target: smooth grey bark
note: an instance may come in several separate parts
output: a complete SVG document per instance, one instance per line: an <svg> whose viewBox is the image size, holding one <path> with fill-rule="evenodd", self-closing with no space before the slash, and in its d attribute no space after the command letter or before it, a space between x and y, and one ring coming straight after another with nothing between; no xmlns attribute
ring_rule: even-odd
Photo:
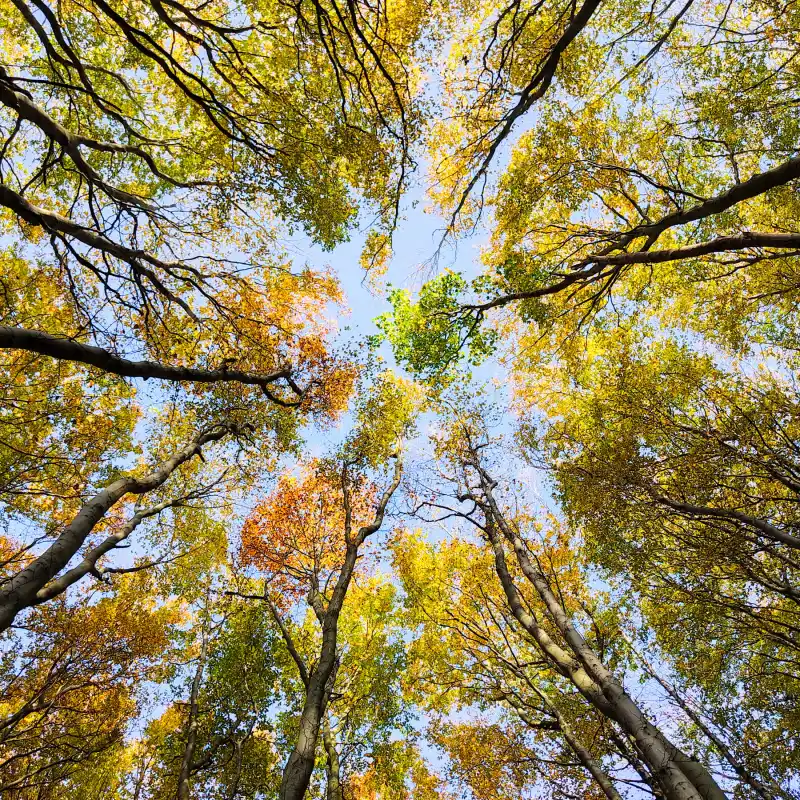
<svg viewBox="0 0 800 800"><path fill-rule="evenodd" d="M500 536L492 532L496 568L515 616L562 675L569 678L578 689L601 713L617 722L637 743L648 766L664 787L665 793L670 800L722 800L725 796L720 790L718 795L705 781L703 775L692 769L691 762L651 723L621 686L604 667L598 668L599 659L587 658L587 645L569 623L563 628L565 615L554 595L548 590L542 593L560 608L559 619L554 621L573 652L565 651L546 634L532 615L524 611L522 600L513 584L505 562ZM589 661L596 668L590 673L582 661ZM686 767L693 772L693 780L682 767ZM597 674L603 675L602 681L596 679ZM567 636L571 627L573 635ZM574 651L580 649L580 655Z"/></svg>
<svg viewBox="0 0 800 800"><path fill-rule="evenodd" d="M538 694L558 723L559 729L569 746L609 800L623 800L614 786L611 778L603 768L601 762L594 758L591 753L572 729L569 723L557 706L543 691Z"/></svg>
<svg viewBox="0 0 800 800"><path fill-rule="evenodd" d="M325 694L325 684L320 681L319 677L312 677L308 687L299 725L299 731L291 753L284 768L279 796L280 800L303 800L313 771L317 741L321 722L323 701ZM327 658L320 665L325 672L332 668Z"/></svg>
<svg viewBox="0 0 800 800"><path fill-rule="evenodd" d="M323 742L327 758L326 764L327 782L327 800L343 800L343 794L341 780L341 773L339 756L327 712L323 715L322 728Z"/></svg>
<svg viewBox="0 0 800 800"><path fill-rule="evenodd" d="M513 614L558 672L570 680L587 700L606 716L617 721L624 730L636 740L648 765L663 785L670 800L701 800L701 796L684 774L675 766L676 748L671 753L658 738L653 727L641 714L631 723L630 714L623 715L619 714L614 701L607 698L601 688L573 654L565 650L553 640L525 608L521 597L509 573L500 537L490 524L487 528L495 557L495 567Z"/></svg>
<svg viewBox="0 0 800 800"><path fill-rule="evenodd" d="M128 494L144 494L161 486L181 465L200 453L204 445L221 439L235 431L230 424L222 423L205 430L146 475L140 478L131 476L118 479L86 502L56 540L43 553L24 568L0 584L0 632L7 629L20 611L37 603L37 595L65 567L78 551L94 527L115 504Z"/></svg>
<svg viewBox="0 0 800 800"><path fill-rule="evenodd" d="M663 800L664 795L663 790L653 776L641 759L635 743L616 731L613 725L610 726L609 737L614 744L619 754L635 771L639 776L641 780L650 790L654 797L658 800Z"/></svg>
<svg viewBox="0 0 800 800"><path fill-rule="evenodd" d="M469 496L483 511L486 518L485 530L495 554L495 567L513 614L558 672L571 680L578 690L604 715L617 723L637 743L643 758L664 789L669 800L725 800L726 796L718 786L706 768L679 750L645 715L577 630L550 586L546 576L531 560L524 543L514 528L507 522L494 497L495 483L478 461L478 456L473 451L471 460L466 464L477 473L480 483L480 493ZM548 616L561 635L569 650L565 650L546 633L532 614L527 611L506 564L503 538L511 545L522 573L534 588L544 604Z"/></svg>
<svg viewBox="0 0 800 800"><path fill-rule="evenodd" d="M329 800L335 784L339 786L340 791L338 755L333 741L328 719L327 708L336 674L336 663L328 678L321 706L321 723L319 727L323 735L323 743L326 750L327 758L326 770L328 779L327 790ZM312 689L312 680L315 670L309 670L303 658L297 649L288 627L282 618L277 608L269 596L266 587L264 597L281 633L288 650L298 669L300 677L306 692L306 704ZM317 594L311 602L320 623L324 624L325 612L321 599ZM306 724L313 733L313 719L307 720ZM304 738L302 742L297 737L301 747L305 748L308 744ZM303 734L303 720L301 719L301 734ZM313 746L316 747L316 739Z"/></svg>
<svg viewBox="0 0 800 800"><path fill-rule="evenodd" d="M348 491L346 487L346 467L343 473L343 493L345 509L345 540L347 544L345 558L329 601L325 607L319 594L312 588L311 601L322 627L322 641L318 660L313 670L309 670L305 701L299 723L299 732L292 751L284 768L279 795L280 800L303 800L313 771L316 749L329 690L328 685L337 663L337 652L338 620L356 563L360 547L368 537L378 531L382 525L388 503L399 485L402 472L402 460L397 455L393 479L379 501L372 523L361 527L354 537L350 529L351 512Z"/></svg>

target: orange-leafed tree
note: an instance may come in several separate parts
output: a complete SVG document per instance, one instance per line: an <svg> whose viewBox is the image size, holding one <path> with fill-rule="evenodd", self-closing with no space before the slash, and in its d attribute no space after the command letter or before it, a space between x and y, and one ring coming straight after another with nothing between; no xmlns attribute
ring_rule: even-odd
<svg viewBox="0 0 800 800"><path fill-rule="evenodd" d="M0 796L19 800L79 796L89 798L114 797L126 763L125 738L128 727L146 706L146 681L162 681L168 671L175 629L181 620L179 605L173 602L156 603L149 573L141 572L119 580L115 591L68 606L62 599L34 610L26 619L24 633L13 650L6 650L0 660Z"/></svg>
<svg viewBox="0 0 800 800"><path fill-rule="evenodd" d="M378 497L378 488L344 462L338 471L334 463L316 460L304 464L296 474L285 473L278 480L275 489L258 506L245 523L242 534L242 554L244 562L255 567L267 578L271 590L270 595L277 606L286 611L296 601L307 595L313 606L316 594L324 594L335 580L345 558L348 545L346 529L365 525Z"/></svg>
<svg viewBox="0 0 800 800"><path fill-rule="evenodd" d="M376 378L373 389L355 408L355 428L335 455L306 463L297 474L283 474L272 493L256 507L243 528L241 558L244 565L257 571L264 580L263 595L245 595L266 601L300 675L305 697L291 754L284 767L280 793L281 800L302 800L310 783L321 731L327 759L328 797L342 798L337 751L327 723L327 707L333 692L339 660L337 641L339 619L350 583L363 562L365 541L382 528L389 503L400 484L402 472L401 447L413 424L420 401L418 389L386 372ZM313 659L305 658L293 636L291 614L299 611L305 600L318 622L320 636Z"/></svg>

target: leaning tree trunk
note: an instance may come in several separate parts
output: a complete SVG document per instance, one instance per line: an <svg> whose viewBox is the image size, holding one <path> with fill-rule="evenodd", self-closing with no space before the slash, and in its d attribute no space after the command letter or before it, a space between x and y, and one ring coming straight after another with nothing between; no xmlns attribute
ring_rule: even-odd
<svg viewBox="0 0 800 800"><path fill-rule="evenodd" d="M530 558L524 543L516 531L505 518L494 499L493 490L496 484L476 461L474 465L481 479L482 496L473 498L483 507L487 519L486 532L494 551L496 570L514 615L557 671L570 680L589 702L609 719L614 721L637 743L643 758L663 788L668 800L726 800L726 796L703 765L683 753L649 720L575 627L550 586L546 576ZM546 633L532 614L527 611L507 567L503 545L498 529L513 548L519 567L544 604L549 619L559 632L569 649L565 650Z"/></svg>
<svg viewBox="0 0 800 800"><path fill-rule="evenodd" d="M565 740L584 767L590 774L608 800L622 800L613 783L611 778L605 771L601 763L593 757L591 753L574 731L555 703L549 699L543 691L538 694L554 717Z"/></svg>
<svg viewBox="0 0 800 800"><path fill-rule="evenodd" d="M74 557L96 525L115 504L128 494L144 494L160 487L181 465L200 453L206 443L219 440L231 433L233 429L229 424L219 424L202 432L186 445L142 478L127 477L116 480L85 503L59 536L43 553L24 568L0 584L0 632L9 628L20 611L41 602L38 594Z"/></svg>

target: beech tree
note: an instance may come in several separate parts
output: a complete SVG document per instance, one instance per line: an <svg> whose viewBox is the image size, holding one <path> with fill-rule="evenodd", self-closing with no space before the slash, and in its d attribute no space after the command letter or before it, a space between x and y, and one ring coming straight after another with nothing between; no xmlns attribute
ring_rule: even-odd
<svg viewBox="0 0 800 800"><path fill-rule="evenodd" d="M7 386L5 426L29 429L4 446L19 478L10 477L9 493L74 495L57 513L76 514L40 553L41 539L10 544L10 573L2 588L0 627L6 628L20 610L53 597L86 574L100 575L97 560L124 541L140 521L202 495L203 486L135 508L125 525L85 552L83 563L60 575L104 516L121 501L156 490L204 445L226 438L272 436L282 449L288 447L293 425L341 411L353 371L328 353L328 325L313 306L341 299L334 278L321 271L293 270L276 240L276 230L299 225L326 248L345 238L361 204L375 208L381 230L391 230L410 164L410 143L414 134L413 81L406 67L423 19L409 6L402 25L389 25L381 9L342 14L338 6L206 7L143 5L135 9L104 3L91 7L12 2L3 7L3 62L0 66L0 203L4 210L4 298L0 342L9 375L22 375ZM196 427L145 477L102 481L114 457L130 458L123 448L138 413L125 379L160 380L177 385L184 424L195 413ZM69 403L31 406L32 400L47 402L39 376L56 370L50 394L59 392L69 377L89 376L105 389L97 398L111 425L91 435L95 450L87 457L99 483L84 475L50 475L47 487L37 486L48 455L35 452L69 435ZM73 428L92 408L74 406ZM258 396L267 408L244 414ZM77 462L71 442L62 458Z"/></svg>
<svg viewBox="0 0 800 800"><path fill-rule="evenodd" d="M549 789L559 796L600 791L608 798L619 798L617 780L629 783L640 779L622 776L626 753L618 754L614 731L603 730L603 717L590 712L577 694L571 694L551 671L511 614L488 553L477 544L459 537L434 545L420 534L407 532L393 544L394 563L403 582L412 627L418 633L411 650L410 679L417 688L417 700L434 716L433 739L450 757L456 780L467 785L476 798L490 798ZM575 548L552 548L542 555L553 566L566 557L574 560ZM563 594L578 588L566 586L567 575L563 569L558 576ZM590 595L580 586L580 602L590 601ZM454 708L469 721L451 719ZM653 782L652 775L645 773L645 789ZM420 509L420 516L428 518L427 509Z"/></svg>
<svg viewBox="0 0 800 800"><path fill-rule="evenodd" d="M636 8L616 3L489 5L464 20L443 71L447 114L435 122L439 134L431 138L435 199L447 221L448 236L457 238L477 229L485 215L490 243L482 250L482 270L477 277L444 272L430 280L414 304L408 290L394 290L394 315L383 323L401 358L414 368L438 373L459 356L459 345L472 342L479 358L494 327L518 322L529 342L558 346L594 317L612 325L634 307L667 314L681 325L740 348L758 340L789 342L792 336L798 239L796 181L800 177L794 108L782 99L793 95L796 76L790 65L797 47L793 14L779 14L762 5L743 2L724 7L693 1L679 7Z"/></svg>
<svg viewBox="0 0 800 800"><path fill-rule="evenodd" d="M723 792L705 766L681 750L647 716L575 623L562 595L527 547L519 523L504 509L497 490L498 483L488 470L486 448L490 445L479 419L462 418L455 421L451 436L443 438L441 446L452 470L453 496L467 507L445 507L446 513L461 517L476 527L485 538L493 556L496 574L514 618L530 638L553 671L567 679L590 705L616 724L633 743L666 797L725 797ZM540 618L525 600L509 567L507 549L511 551L518 570L535 591L543 607ZM552 628L552 634L539 620L544 617Z"/></svg>
<svg viewBox="0 0 800 800"><path fill-rule="evenodd" d="M565 510L582 526L593 561L627 580L639 595L651 631L681 665L685 679L717 698L737 683L749 686L735 720L719 710L718 723L731 733L750 728L788 730L786 696L797 679L783 666L795 658L797 613L794 504L796 396L790 382L764 369L750 376L721 369L710 359L670 342L650 347L624 336L621 349L614 337L598 344L593 356L582 361L580 388L556 399L557 389L543 404L562 417L560 423L527 427L523 434L529 459L551 463ZM792 769L782 740L773 744L740 751L739 760L761 772L760 759L766 756L775 779ZM691 644L686 631L705 643L703 654ZM751 739L742 732L734 737L736 751Z"/></svg>
<svg viewBox="0 0 800 800"><path fill-rule="evenodd" d="M618 0L458 0L203 0L0 0L0 731L0 793L14 800L48 800L66 795L99 800L512 800L526 799L797 800L800 747L798 647L798 257L798 8L768 0L671 0L644 6ZM420 243L423 212L439 220L422 265L403 262Z"/></svg>
<svg viewBox="0 0 800 800"><path fill-rule="evenodd" d="M318 739L322 736L327 758L328 797L335 800L343 797L338 752L329 726L328 707L335 690L340 661L338 638L340 616L365 543L383 527L388 505L399 486L402 474L402 443L410 431L416 412L415 388L394 380L390 374L379 375L373 392L357 409L358 424L344 446L339 459L309 465L301 478L286 476L245 525L242 544L244 560L266 573L262 599L268 606L296 666L305 695L293 747L284 768L279 795L282 800L303 800L313 771ZM290 597L305 597L319 625L319 643L312 662L301 654L284 614L292 608L287 602ZM366 470L386 467L391 459L395 464L383 486L376 485Z"/></svg>

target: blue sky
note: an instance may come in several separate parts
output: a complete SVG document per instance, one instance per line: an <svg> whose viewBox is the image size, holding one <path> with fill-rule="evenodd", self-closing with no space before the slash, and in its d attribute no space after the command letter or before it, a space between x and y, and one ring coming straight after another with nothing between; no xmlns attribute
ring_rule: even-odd
<svg viewBox="0 0 800 800"><path fill-rule="evenodd" d="M364 232L354 231L349 241L328 252L301 236L294 237L287 247L298 268L306 263L313 267L329 266L338 276L346 295L350 314L339 322L351 329L343 334L357 339L378 333L374 320L377 316L392 309L387 299L388 286L406 288L416 293L424 282L443 269L455 269L471 279L481 270L480 250L488 241L488 226L486 217L473 236L461 239L457 245L445 244L435 265L431 260L440 244L446 220L434 212L425 212L428 202L420 189L409 193L404 208L404 214L394 238L394 254L386 275L369 285L359 264L359 259L364 240ZM492 359L473 371L475 385L484 386L501 409L508 406L508 372L496 360ZM542 473L511 457L507 464L509 477L516 477L526 487L529 498L553 509L553 499ZM307 433L308 451L315 456L331 450L347 433L351 419L345 416L337 430L325 432L309 429ZM418 438L408 445L407 466L413 470L413 463L428 456L427 436L436 424L435 416L427 413L420 421ZM510 412L505 412L498 433L511 434L515 422ZM380 351L388 366L402 372L393 357L390 347L385 343ZM445 531L435 531L436 526L426 526L435 538ZM404 505L400 499L396 506Z"/></svg>
<svg viewBox="0 0 800 800"><path fill-rule="evenodd" d="M389 309L385 291L366 285L364 272L358 263L365 237L365 230L354 230L349 242L340 245L330 252L326 252L303 237L294 237L288 247L298 263L307 262L312 266L330 266L338 276L346 293L352 316L345 323L363 335L370 335L377 332L373 320L379 314ZM387 273L380 282L414 290L427 278L431 277L433 268L426 264L434 254L441 238L444 222L438 215L424 212L425 198L417 191L410 194L406 199L403 218L400 222L394 238L394 254ZM477 240L461 243L457 259L453 259L453 247L444 248L439 267L450 267L465 272L475 269Z"/></svg>

